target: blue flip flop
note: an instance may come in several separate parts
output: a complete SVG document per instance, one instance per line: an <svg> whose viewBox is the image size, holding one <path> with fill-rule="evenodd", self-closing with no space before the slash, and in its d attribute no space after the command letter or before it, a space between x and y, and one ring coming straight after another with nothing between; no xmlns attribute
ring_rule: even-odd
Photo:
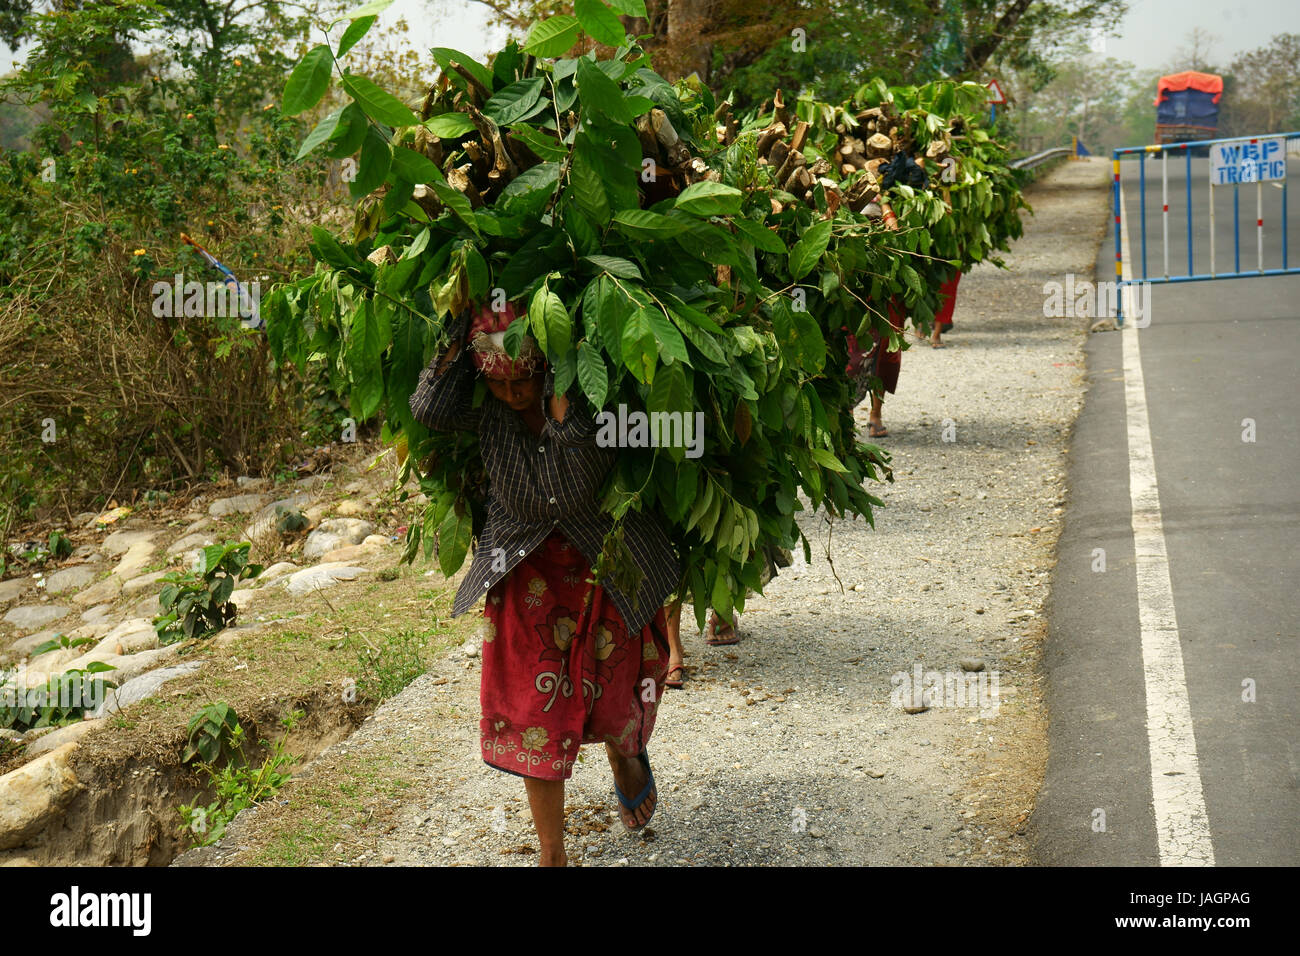
<svg viewBox="0 0 1300 956"><path fill-rule="evenodd" d="M619 788L616 781L615 786L616 795L623 807L634 812L640 807L655 786L655 782L646 750L643 748L637 757L647 771L648 779L646 786L634 800L629 801ZM657 807L657 799L656 804L651 810L650 816L641 824L631 827L624 826L631 831L636 831L642 829L649 824Z"/></svg>

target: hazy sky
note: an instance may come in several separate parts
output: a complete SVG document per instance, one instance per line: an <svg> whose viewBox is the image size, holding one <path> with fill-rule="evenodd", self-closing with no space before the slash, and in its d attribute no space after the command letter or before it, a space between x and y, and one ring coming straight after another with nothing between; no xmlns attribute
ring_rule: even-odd
<svg viewBox="0 0 1300 956"><path fill-rule="evenodd" d="M1238 53L1261 46L1279 32L1300 32L1300 0L1251 0L1245 4L1217 0L1130 0L1130 9L1117 35L1106 38L1105 55L1128 61L1143 69L1164 66L1185 41L1188 32L1198 26L1208 31L1217 39L1211 48L1212 58L1225 65ZM397 0L383 16L387 19L404 15L411 27L410 40L420 50L436 45L454 47L479 58L499 45L504 37L486 29L486 7L471 0ZM12 60L7 50L0 53L0 74L9 68Z"/></svg>

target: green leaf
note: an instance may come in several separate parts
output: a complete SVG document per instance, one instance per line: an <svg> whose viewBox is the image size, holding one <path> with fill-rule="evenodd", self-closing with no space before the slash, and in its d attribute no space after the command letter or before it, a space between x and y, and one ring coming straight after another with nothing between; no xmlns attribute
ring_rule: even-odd
<svg viewBox="0 0 1300 956"><path fill-rule="evenodd" d="M376 15L384 11L392 4L394 0L372 0L345 14L333 23L338 23L345 19L354 21L361 18Z"/></svg>
<svg viewBox="0 0 1300 956"><path fill-rule="evenodd" d="M617 15L601 0L574 0L574 11L583 29L594 39L608 46L617 47L623 44L626 35L624 28Z"/></svg>
<svg viewBox="0 0 1300 956"><path fill-rule="evenodd" d="M627 259L602 255L583 256L583 261L593 266L598 270L620 278L641 280L642 276L636 265Z"/></svg>
<svg viewBox="0 0 1300 956"><path fill-rule="evenodd" d="M549 356L560 356L567 352L571 344L572 328L572 321L560 297L543 284L534 295L529 308L529 324L542 349Z"/></svg>
<svg viewBox="0 0 1300 956"><path fill-rule="evenodd" d="M660 353L664 358L682 362L689 366L690 362L685 342L680 332L666 316L657 309L645 309L647 318L659 344Z"/></svg>
<svg viewBox="0 0 1300 956"><path fill-rule="evenodd" d="M561 14L542 20L535 24L529 33L523 48L524 52L543 58L559 57L568 51L576 41L580 30L580 24L577 18L571 15Z"/></svg>
<svg viewBox="0 0 1300 956"><path fill-rule="evenodd" d="M705 181L688 186L676 199L673 207L694 216L702 217L731 215L739 212L743 199L743 193L737 188L720 183Z"/></svg>
<svg viewBox="0 0 1300 956"><path fill-rule="evenodd" d="M759 250L776 253L784 253L788 250L776 233L761 224L749 219L739 217L732 220L738 231L746 239Z"/></svg>
<svg viewBox="0 0 1300 956"><path fill-rule="evenodd" d="M579 344L577 362L577 377L582 389L595 409L603 408L608 390L608 374L600 350L585 340Z"/></svg>
<svg viewBox="0 0 1300 956"><path fill-rule="evenodd" d="M652 384L657 363L658 348L647 310L639 309L629 316L623 327L621 347L624 364L642 384Z"/></svg>
<svg viewBox="0 0 1300 956"><path fill-rule="evenodd" d="M814 460L819 464L837 473L847 473L848 469L837 459L833 453L825 449L816 447L811 449L811 454Z"/></svg>
<svg viewBox="0 0 1300 956"><path fill-rule="evenodd" d="M500 126L507 125L526 118L534 112L541 98L544 82L542 76L533 76L518 81L495 93L483 107L482 112Z"/></svg>
<svg viewBox="0 0 1300 956"><path fill-rule="evenodd" d="M447 578L456 573L463 563L469 546L472 533L472 518L468 508L458 501L457 506L449 510L438 531L439 568Z"/></svg>
<svg viewBox="0 0 1300 956"><path fill-rule="evenodd" d="M609 201L600 173L593 167L584 151L580 151L575 154L569 173L570 196L579 209L597 224L603 226L609 221L610 215Z"/></svg>
<svg viewBox="0 0 1300 956"><path fill-rule="evenodd" d="M397 147L392 152L392 169L403 179L414 184L426 184L445 181L443 175L436 165L421 153L407 147Z"/></svg>
<svg viewBox="0 0 1300 956"><path fill-rule="evenodd" d="M613 217L613 224L623 233L635 239L652 239L669 238L686 231L685 224L660 214L640 209L624 209Z"/></svg>
<svg viewBox="0 0 1300 956"><path fill-rule="evenodd" d="M379 87L367 77L354 74L345 74L342 79L343 86L368 116L375 121L394 127L418 125L419 119L410 109L396 97Z"/></svg>
<svg viewBox="0 0 1300 956"><path fill-rule="evenodd" d="M462 52L452 48L440 47L434 47L429 51L442 72L464 87L464 80L452 70L450 65L453 60L466 70L488 90L492 90L494 86L494 80L492 72L473 58Z"/></svg>
<svg viewBox="0 0 1300 956"><path fill-rule="evenodd" d="M619 85L593 62L584 57L578 61L575 81L583 112L584 119L603 118L617 125L631 123L633 118Z"/></svg>
<svg viewBox="0 0 1300 956"><path fill-rule="evenodd" d="M337 52L337 56L341 58L364 36L377 20L377 15L368 15L353 19L340 40Z"/></svg>
<svg viewBox="0 0 1300 956"><path fill-rule="evenodd" d="M322 143L332 138L338 126L343 110L341 109L333 112L324 118L315 126L304 140L294 159L300 160Z"/></svg>
<svg viewBox="0 0 1300 956"><path fill-rule="evenodd" d="M796 281L809 272L826 251L831 233L832 221L824 220L810 227L790 251L789 260L790 274Z"/></svg>
<svg viewBox="0 0 1300 956"><path fill-rule="evenodd" d="M312 48L294 68L286 81L283 98L283 113L287 116L295 116L313 107L321 100L328 88L335 57L327 45L319 45Z"/></svg>
<svg viewBox="0 0 1300 956"><path fill-rule="evenodd" d="M349 185L350 194L355 198L367 195L382 185L388 174L393 160L391 147L386 139L374 126L367 128L366 136L362 144L360 160L355 178Z"/></svg>
<svg viewBox="0 0 1300 956"><path fill-rule="evenodd" d="M364 140L370 122L363 111L353 102L343 108L334 134L331 138L332 146L325 152L329 158L338 159L351 156L359 150Z"/></svg>
<svg viewBox="0 0 1300 956"><path fill-rule="evenodd" d="M458 112L451 112L432 117L424 123L425 127L437 136L443 139L458 139L475 130L474 124L468 115Z"/></svg>
<svg viewBox="0 0 1300 956"><path fill-rule="evenodd" d="M553 193L558 180L561 165L551 162L545 162L532 167L518 175L502 192L496 203L503 212L513 215L528 217L540 214Z"/></svg>
<svg viewBox="0 0 1300 956"><path fill-rule="evenodd" d="M644 0L609 0L609 5L616 11L621 14L634 17L647 18L647 12Z"/></svg>
<svg viewBox="0 0 1300 956"><path fill-rule="evenodd" d="M568 155L568 149L559 143L556 138L530 126L522 124L515 124L511 130L511 135L521 140L540 158L546 162L560 162Z"/></svg>
<svg viewBox="0 0 1300 956"><path fill-rule="evenodd" d="M448 208L478 235L479 231L469 199L462 193L444 182L434 182L432 186L436 194L443 203Z"/></svg>

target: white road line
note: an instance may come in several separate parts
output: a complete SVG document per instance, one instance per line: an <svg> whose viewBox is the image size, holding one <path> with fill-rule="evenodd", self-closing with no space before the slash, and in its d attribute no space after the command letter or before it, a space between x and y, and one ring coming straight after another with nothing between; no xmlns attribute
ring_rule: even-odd
<svg viewBox="0 0 1300 956"><path fill-rule="evenodd" d="M1161 866L1213 866L1215 862L1207 812L1205 807L1169 569L1154 462L1138 336L1135 286L1125 286L1122 338L1130 476L1131 520L1135 547L1137 591L1145 687L1153 801ZM1123 215L1121 235L1122 264L1127 278L1130 264L1128 217ZM1120 202L1123 211L1124 198L1121 187Z"/></svg>

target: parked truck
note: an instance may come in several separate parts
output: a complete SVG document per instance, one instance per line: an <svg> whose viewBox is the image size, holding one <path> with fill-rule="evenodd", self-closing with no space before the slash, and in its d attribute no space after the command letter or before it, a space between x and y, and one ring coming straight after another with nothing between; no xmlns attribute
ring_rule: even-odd
<svg viewBox="0 0 1300 956"><path fill-rule="evenodd" d="M1155 104L1157 111L1155 133L1155 144L1176 143L1215 138L1218 130L1219 103L1223 90L1223 80L1219 75L1190 71L1160 77L1158 83Z"/></svg>

